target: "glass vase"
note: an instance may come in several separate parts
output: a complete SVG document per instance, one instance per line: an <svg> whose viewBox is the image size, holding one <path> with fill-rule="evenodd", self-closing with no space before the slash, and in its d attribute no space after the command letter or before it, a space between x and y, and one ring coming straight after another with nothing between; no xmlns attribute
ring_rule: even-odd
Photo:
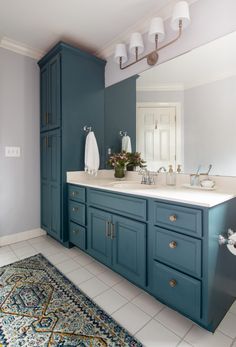
<svg viewBox="0 0 236 347"><path fill-rule="evenodd" d="M119 178L124 178L125 176L125 168L122 166L115 166L114 171L115 169L114 176L114 177Z"/></svg>

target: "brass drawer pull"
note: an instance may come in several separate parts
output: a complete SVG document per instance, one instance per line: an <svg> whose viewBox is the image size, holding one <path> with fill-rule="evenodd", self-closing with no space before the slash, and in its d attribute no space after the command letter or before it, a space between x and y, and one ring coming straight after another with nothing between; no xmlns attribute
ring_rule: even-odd
<svg viewBox="0 0 236 347"><path fill-rule="evenodd" d="M172 241L169 243L169 247L172 249L175 249L177 246L177 242L176 241Z"/></svg>
<svg viewBox="0 0 236 347"><path fill-rule="evenodd" d="M79 229L76 230L74 229L72 230L73 234L79 233Z"/></svg>
<svg viewBox="0 0 236 347"><path fill-rule="evenodd" d="M173 279L169 281L169 283L170 287L174 288L177 284L177 281Z"/></svg>
<svg viewBox="0 0 236 347"><path fill-rule="evenodd" d="M171 222L175 222L177 220L177 216L175 215L171 215L170 214L169 219Z"/></svg>
<svg viewBox="0 0 236 347"><path fill-rule="evenodd" d="M71 194L73 197L79 195L79 192L73 191L72 190Z"/></svg>
<svg viewBox="0 0 236 347"><path fill-rule="evenodd" d="M73 207L72 210L74 212L78 212L79 210L79 208L77 207Z"/></svg>

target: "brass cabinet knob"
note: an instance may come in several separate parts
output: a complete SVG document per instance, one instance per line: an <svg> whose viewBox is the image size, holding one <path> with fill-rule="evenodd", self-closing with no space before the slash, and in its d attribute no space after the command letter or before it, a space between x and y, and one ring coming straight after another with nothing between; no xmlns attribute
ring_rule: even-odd
<svg viewBox="0 0 236 347"><path fill-rule="evenodd" d="M77 207L73 207L72 210L74 212L78 212L79 210L79 208Z"/></svg>
<svg viewBox="0 0 236 347"><path fill-rule="evenodd" d="M79 193L74 191L72 191L71 195L74 196L79 195Z"/></svg>
<svg viewBox="0 0 236 347"><path fill-rule="evenodd" d="M169 283L170 287L174 288L177 284L177 281L173 279L169 281Z"/></svg>
<svg viewBox="0 0 236 347"><path fill-rule="evenodd" d="M73 234L79 233L79 229L76 230L74 229L72 230Z"/></svg>
<svg viewBox="0 0 236 347"><path fill-rule="evenodd" d="M177 220L177 216L175 215L171 215L170 214L169 219L171 222L175 222Z"/></svg>
<svg viewBox="0 0 236 347"><path fill-rule="evenodd" d="M172 241L169 243L169 247L172 249L175 249L177 246L177 242L176 241Z"/></svg>

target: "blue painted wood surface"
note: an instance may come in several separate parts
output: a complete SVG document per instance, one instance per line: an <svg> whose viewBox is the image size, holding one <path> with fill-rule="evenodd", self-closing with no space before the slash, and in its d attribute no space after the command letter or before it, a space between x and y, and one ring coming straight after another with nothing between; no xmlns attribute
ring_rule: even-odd
<svg viewBox="0 0 236 347"><path fill-rule="evenodd" d="M107 235L108 229L108 222L111 222L111 214L97 209L92 208L88 208L88 230L87 234L88 240L88 253L106 265L111 265L112 261L112 242L111 238Z"/></svg>
<svg viewBox="0 0 236 347"><path fill-rule="evenodd" d="M112 215L112 222L114 226L113 247L113 252L112 254L113 258L112 263L113 269L135 283L142 286L146 286L146 242L147 238L146 229L146 224L128 219L120 216Z"/></svg>
<svg viewBox="0 0 236 347"><path fill-rule="evenodd" d="M103 209L135 219L139 220L146 221L147 216L146 205L146 200L144 199L126 195L115 194L113 193L104 192L100 190L92 189L88 189L88 203L96 207Z"/></svg>
<svg viewBox="0 0 236 347"><path fill-rule="evenodd" d="M71 221L70 220L69 227L69 236L70 242L79 247L80 249L85 250L86 250L86 228L85 228L78 224Z"/></svg>
<svg viewBox="0 0 236 347"><path fill-rule="evenodd" d="M191 276L201 277L202 257L201 259L202 253L201 251L202 247L202 241L198 239L181 234L168 230L161 228L156 227L151 230L154 234L154 245L153 243L154 251L154 258L188 274L193 275Z"/></svg>

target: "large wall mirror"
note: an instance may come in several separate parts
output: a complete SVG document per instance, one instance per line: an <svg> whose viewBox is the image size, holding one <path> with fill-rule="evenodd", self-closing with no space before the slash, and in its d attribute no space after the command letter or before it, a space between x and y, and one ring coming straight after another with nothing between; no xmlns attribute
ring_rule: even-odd
<svg viewBox="0 0 236 347"><path fill-rule="evenodd" d="M136 150L140 152L148 164L148 168L155 170L161 166L167 166L171 164L175 167L181 163L184 172L188 173L195 172L200 164L203 172L211 163L213 166L211 174L221 175L236 176L236 32L227 35L171 60L156 66L140 74L136 82Z"/></svg>

